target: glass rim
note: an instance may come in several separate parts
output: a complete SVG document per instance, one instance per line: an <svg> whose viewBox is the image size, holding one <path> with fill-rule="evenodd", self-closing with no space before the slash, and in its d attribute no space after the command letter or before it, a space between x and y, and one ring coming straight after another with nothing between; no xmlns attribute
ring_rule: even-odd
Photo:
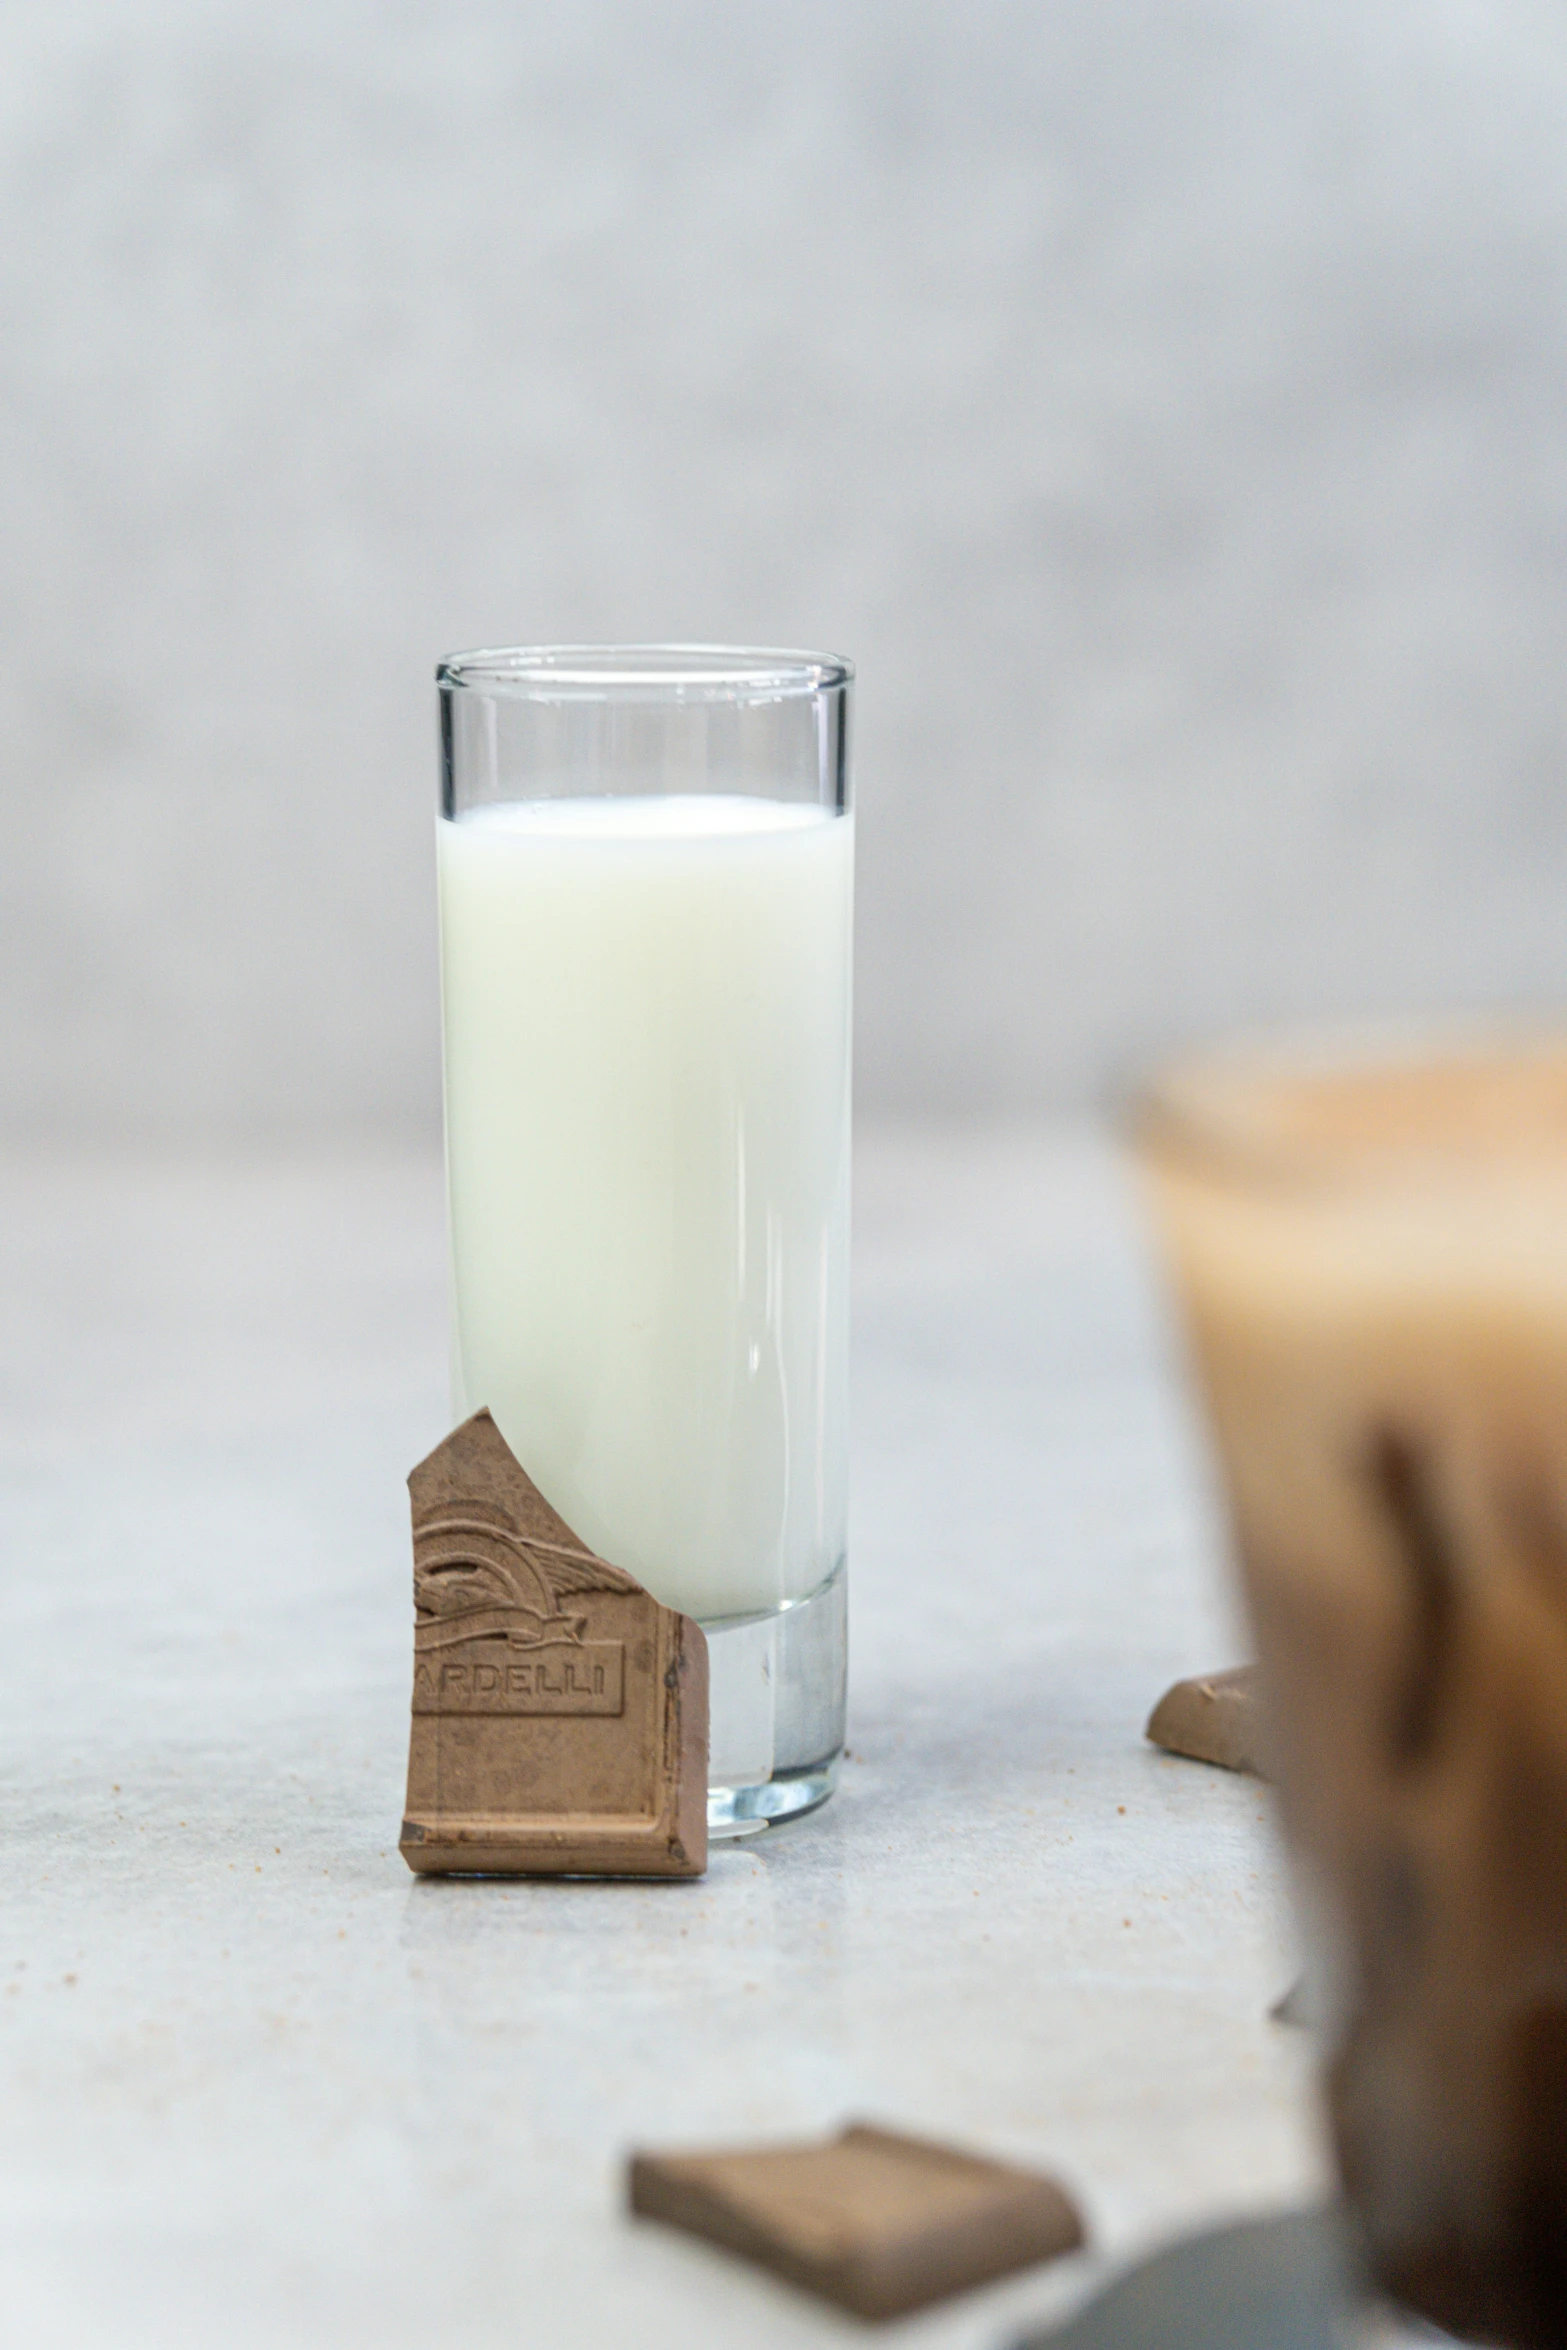
<svg viewBox="0 0 1567 2350"><path fill-rule="evenodd" d="M666 644L573 644L483 648L450 654L436 664L436 682L441 691L536 701L571 700L657 706L808 699L847 687L854 680L854 664L837 655L793 649L674 643Z"/></svg>
<svg viewBox="0 0 1567 2350"><path fill-rule="evenodd" d="M1335 1183L1374 1180L1422 1168L1454 1171L1567 1153L1567 1020L1502 1014L1314 1024L1249 1035L1180 1055L1140 1086L1132 1106L1132 1139L1142 1153L1199 1163L1233 1178ZM1448 1103L1432 1099L1432 1081L1448 1081ZM1543 1095L1539 1080L1558 1079Z"/></svg>

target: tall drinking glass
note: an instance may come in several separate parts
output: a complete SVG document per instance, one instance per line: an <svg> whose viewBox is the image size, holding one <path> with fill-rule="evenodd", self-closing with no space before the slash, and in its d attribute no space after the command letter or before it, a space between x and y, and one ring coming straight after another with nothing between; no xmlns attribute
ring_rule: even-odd
<svg viewBox="0 0 1567 2350"><path fill-rule="evenodd" d="M470 652L439 664L443 773L438 827L454 1407L459 1418L487 1406L529 1475L588 1544L705 1627L711 1674L710 1832L740 1834L812 1808L832 1792L842 1748L846 1657L847 1311L853 834L848 757L849 663L823 655L701 647L561 647Z"/></svg>

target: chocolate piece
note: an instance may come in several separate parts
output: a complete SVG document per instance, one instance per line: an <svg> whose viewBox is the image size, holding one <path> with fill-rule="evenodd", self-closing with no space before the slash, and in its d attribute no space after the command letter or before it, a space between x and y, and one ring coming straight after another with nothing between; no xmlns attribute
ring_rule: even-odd
<svg viewBox="0 0 1567 2350"><path fill-rule="evenodd" d="M415 1872L544 1875L700 1876L706 1868L708 1672L705 1636L694 1621L657 1603L630 1575L595 1556L547 1503L513 1456L487 1410L461 1425L411 1473L416 1627L408 1796L399 1849Z"/></svg>
<svg viewBox="0 0 1567 2350"><path fill-rule="evenodd" d="M630 2165L630 2208L718 2242L864 2317L888 2317L1076 2248L1085 2240L1080 2216L1062 2189L1042 2175L867 2125L850 2125L835 2139L800 2145L693 2155L636 2154Z"/></svg>
<svg viewBox="0 0 1567 2350"><path fill-rule="evenodd" d="M1260 1712L1253 1666L1243 1666L1220 1673L1176 1682L1162 1697L1146 1725L1146 1737L1166 1750L1261 1778L1267 1777L1261 1758Z"/></svg>

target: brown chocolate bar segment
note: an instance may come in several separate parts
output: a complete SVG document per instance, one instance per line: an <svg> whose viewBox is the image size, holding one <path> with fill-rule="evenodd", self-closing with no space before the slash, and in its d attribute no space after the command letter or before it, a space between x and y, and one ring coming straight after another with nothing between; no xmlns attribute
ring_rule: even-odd
<svg viewBox="0 0 1567 2350"><path fill-rule="evenodd" d="M1266 1779L1255 1666L1243 1666L1216 1674L1179 1681L1165 1693L1151 1715L1145 1733L1150 1741L1172 1752Z"/></svg>
<svg viewBox="0 0 1567 2350"><path fill-rule="evenodd" d="M485 1410L459 1427L411 1474L416 1622L408 1797L399 1846L409 1866L419 1873L697 1877L706 1869L708 1674L705 1635L691 1619L656 1602L628 1573L596 1557L537 1491Z"/></svg>
<svg viewBox="0 0 1567 2350"><path fill-rule="evenodd" d="M1081 2217L1064 2191L1047 2176L866 2125L850 2125L835 2138L815 2143L687 2155L636 2154L630 2164L631 2210L704 2236L867 2318L886 2318L1074 2249L1085 2241Z"/></svg>

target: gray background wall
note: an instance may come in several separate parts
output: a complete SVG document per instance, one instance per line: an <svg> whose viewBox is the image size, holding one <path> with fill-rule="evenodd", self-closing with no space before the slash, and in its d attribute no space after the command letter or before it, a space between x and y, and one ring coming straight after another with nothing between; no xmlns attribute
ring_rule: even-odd
<svg viewBox="0 0 1567 2350"><path fill-rule="evenodd" d="M963 0L591 0L397 5L395 0L14 0L0 15L0 731L0 1099L12 1130L209 1137L433 1130L437 1099L431 890L432 657L455 645L517 638L715 637L829 644L861 662L861 1100L874 1111L1011 1112L1086 1098L1175 1038L1294 1013L1567 998L1567 18L1544 0Z"/></svg>

